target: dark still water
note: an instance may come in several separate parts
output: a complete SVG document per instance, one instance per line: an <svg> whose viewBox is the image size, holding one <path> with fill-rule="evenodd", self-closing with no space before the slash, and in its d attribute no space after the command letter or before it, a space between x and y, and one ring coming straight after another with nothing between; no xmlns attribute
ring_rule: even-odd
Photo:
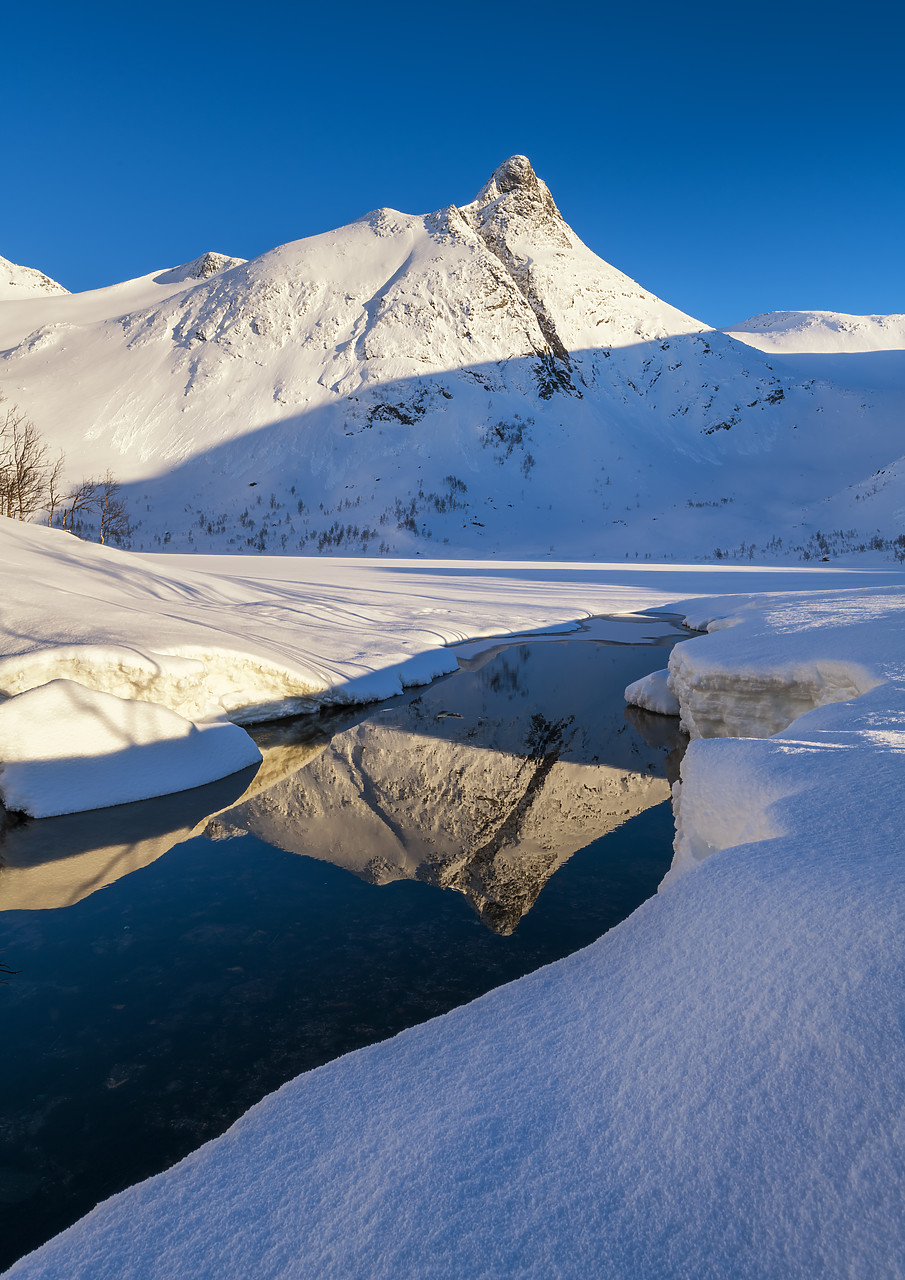
<svg viewBox="0 0 905 1280"><path fill-rule="evenodd" d="M680 634L668 624L641 619L614 632L641 643L536 641L463 660L465 669L421 691L331 722L286 722L259 730L265 763L251 783L247 777L158 802L33 823L7 831L0 849L0 960L17 972L0 991L4 1065L0 1104L0 1268L47 1239L108 1195L166 1167L223 1130L254 1102L296 1074L441 1013L594 941L654 892L671 859L672 822L663 767L675 730L661 717L627 719L621 698L625 683L666 663L666 649Z"/></svg>

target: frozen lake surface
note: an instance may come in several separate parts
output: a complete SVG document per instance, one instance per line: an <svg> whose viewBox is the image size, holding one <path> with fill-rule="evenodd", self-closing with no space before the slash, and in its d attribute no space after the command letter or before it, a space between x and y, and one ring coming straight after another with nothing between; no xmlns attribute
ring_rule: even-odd
<svg viewBox="0 0 905 1280"><path fill-rule="evenodd" d="M462 646L460 672L393 701L332 718L263 725L256 734L266 759L256 778L240 777L180 796L10 828L0 849L0 945L4 962L18 972L0 992L6 1054L0 1109L0 1267L47 1239L108 1195L166 1167L225 1129L254 1102L298 1073L426 1020L590 943L651 895L670 864L673 829L665 773L667 752L677 745L669 720L624 711L624 686L666 662L666 651L684 633L671 622L641 618L591 625L582 636Z"/></svg>

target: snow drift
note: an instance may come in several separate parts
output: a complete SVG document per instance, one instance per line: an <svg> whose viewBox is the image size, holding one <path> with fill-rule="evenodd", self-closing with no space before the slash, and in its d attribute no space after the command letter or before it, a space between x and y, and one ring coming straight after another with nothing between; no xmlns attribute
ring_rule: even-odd
<svg viewBox="0 0 905 1280"><path fill-rule="evenodd" d="M67 680L57 679L0 703L0 795L6 808L36 817L47 817L112 806L198 787L261 762L261 753L243 729L224 721L193 724L167 708L94 691Z"/></svg>

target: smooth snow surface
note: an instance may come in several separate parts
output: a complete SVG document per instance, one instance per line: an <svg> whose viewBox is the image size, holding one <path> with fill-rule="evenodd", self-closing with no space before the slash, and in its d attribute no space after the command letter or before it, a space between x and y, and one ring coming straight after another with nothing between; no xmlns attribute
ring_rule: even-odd
<svg viewBox="0 0 905 1280"><path fill-rule="evenodd" d="M6 808L40 818L101 808L192 789L261 762L261 752L241 728L226 721L194 725L167 708L92 690L68 680L57 679L0 703L0 796Z"/></svg>
<svg viewBox="0 0 905 1280"><path fill-rule="evenodd" d="M900 943L905 886L900 814L905 742L904 574L535 565L186 560L122 555L43 531L3 528L19 586L6 610L6 676L40 660L43 682L59 662L108 682L128 651L162 699L219 700L222 684L240 706L261 689L254 674L280 655L287 693L314 669L322 687L345 694L399 680L408 660L420 675L440 662L442 640L565 624L588 613L671 606L708 634L681 643L671 652L670 681L692 731L779 735L695 740L682 764L676 860L662 893L590 948L457 1011L298 1078L257 1105L226 1134L163 1174L114 1197L6 1273L17 1280L205 1279L547 1277L659 1280L847 1276L875 1280L905 1276L905 1043L905 954ZM166 634L176 636L168 655L200 666L165 667Z"/></svg>

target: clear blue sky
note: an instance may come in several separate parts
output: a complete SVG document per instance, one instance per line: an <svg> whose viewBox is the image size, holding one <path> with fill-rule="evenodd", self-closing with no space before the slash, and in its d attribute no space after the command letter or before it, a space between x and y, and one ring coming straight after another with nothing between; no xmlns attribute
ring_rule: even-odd
<svg viewBox="0 0 905 1280"><path fill-rule="evenodd" d="M0 204L0 255L48 272L73 291L95 287L190 259L208 248L249 258L280 243L338 226L381 204L416 213L470 200L499 162L515 152L527 154L572 226L596 252L672 303L717 326L766 310L817 308L856 312L905 312L903 257L903 41L905 26L901 3L667 3L414 3L410 0L352 0L334 7L296 3L65 3L7 6L0 31L3 200Z"/></svg>

